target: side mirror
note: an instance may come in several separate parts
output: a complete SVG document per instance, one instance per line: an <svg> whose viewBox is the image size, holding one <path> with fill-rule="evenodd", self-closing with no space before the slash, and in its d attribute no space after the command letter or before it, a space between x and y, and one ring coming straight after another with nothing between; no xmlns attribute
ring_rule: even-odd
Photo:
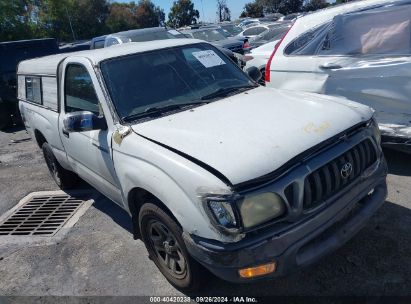
<svg viewBox="0 0 411 304"><path fill-rule="evenodd" d="M100 117L90 112L83 111L85 112L75 112L68 114L66 118L63 121L64 127L64 131L71 133L74 132L79 132L95 130L107 130L107 125L106 121L104 117Z"/></svg>
<svg viewBox="0 0 411 304"><path fill-rule="evenodd" d="M254 67L250 67L247 71L247 73L250 77L252 79L256 82L258 82L260 81L262 77L262 73L261 72L257 67L253 66Z"/></svg>

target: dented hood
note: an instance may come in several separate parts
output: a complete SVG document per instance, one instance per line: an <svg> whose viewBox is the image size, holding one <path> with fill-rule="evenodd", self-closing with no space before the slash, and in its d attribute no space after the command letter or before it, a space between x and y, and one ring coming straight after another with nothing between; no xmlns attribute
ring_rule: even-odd
<svg viewBox="0 0 411 304"><path fill-rule="evenodd" d="M133 130L137 133L188 155L212 167L227 177L232 184L236 184L254 179L272 172L294 157L310 148L359 123L371 118L372 113L369 108L354 102L341 101L337 98L316 94L285 91L261 87L189 110L146 122L134 125Z"/></svg>

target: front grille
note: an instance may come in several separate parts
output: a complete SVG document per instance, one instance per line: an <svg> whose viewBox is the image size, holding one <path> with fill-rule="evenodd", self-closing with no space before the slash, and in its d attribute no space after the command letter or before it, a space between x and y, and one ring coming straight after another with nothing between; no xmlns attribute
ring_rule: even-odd
<svg viewBox="0 0 411 304"><path fill-rule="evenodd" d="M306 177L304 187L304 198L303 205L305 210L311 209L319 205L327 199L347 186L360 175L377 160L377 154L373 145L368 138L342 155L334 159L325 165L315 171ZM343 178L343 166L350 164L352 169L348 177ZM349 165L345 167L349 170ZM347 173L347 169L344 173Z"/></svg>

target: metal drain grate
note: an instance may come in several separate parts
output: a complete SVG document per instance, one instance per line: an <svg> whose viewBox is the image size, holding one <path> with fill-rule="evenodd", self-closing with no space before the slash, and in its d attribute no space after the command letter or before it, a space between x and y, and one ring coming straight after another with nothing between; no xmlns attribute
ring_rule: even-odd
<svg viewBox="0 0 411 304"><path fill-rule="evenodd" d="M50 236L55 234L82 205L84 201L67 195L55 195L51 196L34 196L26 203L19 208L0 225L0 235L39 235Z"/></svg>

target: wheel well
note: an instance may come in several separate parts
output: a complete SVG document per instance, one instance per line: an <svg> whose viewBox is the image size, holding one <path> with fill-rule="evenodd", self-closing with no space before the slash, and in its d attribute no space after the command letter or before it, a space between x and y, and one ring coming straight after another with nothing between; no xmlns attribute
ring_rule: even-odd
<svg viewBox="0 0 411 304"><path fill-rule="evenodd" d="M128 203L131 215L133 219L133 223L134 237L139 239L140 235L138 217L140 210L144 203L149 202L156 205L169 215L181 228L180 224L168 207L160 200L154 195L148 191L142 188L135 188L130 191L128 198Z"/></svg>
<svg viewBox="0 0 411 304"><path fill-rule="evenodd" d="M35 133L34 131L36 141L39 147L42 148L42 145L47 142L46 138L44 136L40 131L36 130L35 129Z"/></svg>

